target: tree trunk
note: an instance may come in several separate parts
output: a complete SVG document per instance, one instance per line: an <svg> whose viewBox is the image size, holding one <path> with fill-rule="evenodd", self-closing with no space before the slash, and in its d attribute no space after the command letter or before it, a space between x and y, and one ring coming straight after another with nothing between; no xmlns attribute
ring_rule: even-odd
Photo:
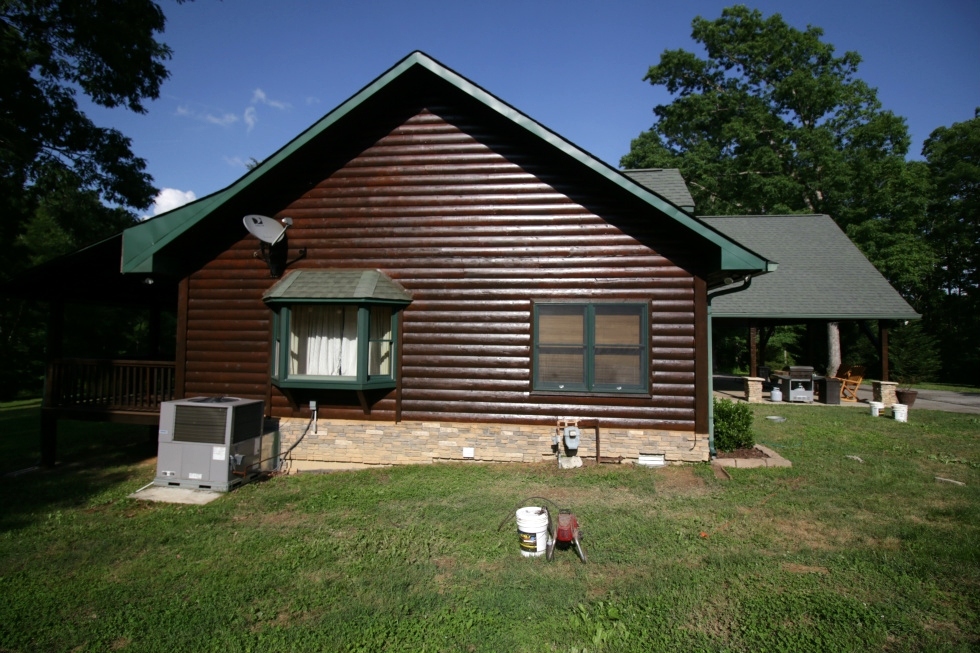
<svg viewBox="0 0 980 653"><path fill-rule="evenodd" d="M836 375L841 364L841 354L839 326L837 322L829 322L827 325L827 343L828 357L826 375L828 377L832 377Z"/></svg>

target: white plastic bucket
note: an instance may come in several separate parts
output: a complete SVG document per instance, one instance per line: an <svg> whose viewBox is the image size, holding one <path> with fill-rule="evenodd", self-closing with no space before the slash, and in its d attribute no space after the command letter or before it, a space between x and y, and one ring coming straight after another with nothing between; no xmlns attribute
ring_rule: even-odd
<svg viewBox="0 0 980 653"><path fill-rule="evenodd" d="M783 398L781 390L779 387L773 387L770 394L770 398L772 402L781 402Z"/></svg>
<svg viewBox="0 0 980 653"><path fill-rule="evenodd" d="M884 403L880 402L873 401L869 403L870 407L870 415L874 417L880 416L884 408Z"/></svg>
<svg viewBox="0 0 980 653"><path fill-rule="evenodd" d="M903 404L895 404L891 406L892 410L892 414L895 421L902 422L907 422L908 414L908 406Z"/></svg>
<svg viewBox="0 0 980 653"><path fill-rule="evenodd" d="M541 507L525 507L516 510L516 517L519 545L522 556L527 557L536 557L545 554L548 537L548 513L546 509Z"/></svg>

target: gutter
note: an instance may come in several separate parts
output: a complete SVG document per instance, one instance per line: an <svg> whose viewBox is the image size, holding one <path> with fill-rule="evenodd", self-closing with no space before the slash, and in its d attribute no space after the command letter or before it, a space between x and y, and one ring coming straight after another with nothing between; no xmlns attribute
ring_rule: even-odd
<svg viewBox="0 0 980 653"><path fill-rule="evenodd" d="M717 454L714 438L714 409L713 364L713 335L712 300L717 297L747 290L751 286L753 275L749 275L743 279L743 284L736 286L724 286L712 293L707 293L707 317L708 363L709 377L708 381L709 397L708 409L709 437L709 455L713 460ZM776 264L769 262L767 266L767 273L770 266L775 269Z"/></svg>

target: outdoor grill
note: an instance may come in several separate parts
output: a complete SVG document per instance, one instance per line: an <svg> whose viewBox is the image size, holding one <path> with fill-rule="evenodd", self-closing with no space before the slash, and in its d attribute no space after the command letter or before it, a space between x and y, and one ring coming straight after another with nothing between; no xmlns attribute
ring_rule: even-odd
<svg viewBox="0 0 980 653"><path fill-rule="evenodd" d="M780 375L780 381L781 389L786 401L793 402L805 402L809 403L813 402L814 396L814 368L811 366L793 366L789 368L789 375Z"/></svg>

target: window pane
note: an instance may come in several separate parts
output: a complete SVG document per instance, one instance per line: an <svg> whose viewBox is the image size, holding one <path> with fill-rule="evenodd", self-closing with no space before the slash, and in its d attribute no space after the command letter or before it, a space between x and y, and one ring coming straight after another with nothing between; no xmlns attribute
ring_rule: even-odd
<svg viewBox="0 0 980 653"><path fill-rule="evenodd" d="M542 345L559 344L583 345L585 338L585 307L575 306L561 306L541 305L538 309L538 343Z"/></svg>
<svg viewBox="0 0 980 653"><path fill-rule="evenodd" d="M281 354L280 347L281 346L278 334L274 342L273 355L273 360L272 362L273 366L272 377L278 379L280 374L279 368L280 366L280 358Z"/></svg>
<svg viewBox="0 0 980 653"><path fill-rule="evenodd" d="M584 361L584 352L582 347L540 347L538 358L538 380L542 382L564 384L581 384L585 382Z"/></svg>
<svg viewBox="0 0 980 653"><path fill-rule="evenodd" d="M369 375L378 376L391 376L391 342L371 342L369 354Z"/></svg>
<svg viewBox="0 0 980 653"><path fill-rule="evenodd" d="M642 378L642 366L643 344L645 336L642 332L644 306L636 305L595 305L595 319L594 382L596 386L635 387L645 385Z"/></svg>
<svg viewBox="0 0 980 653"><path fill-rule="evenodd" d="M370 340L391 340L392 309L388 306L372 306L370 310Z"/></svg>
<svg viewBox="0 0 980 653"><path fill-rule="evenodd" d="M327 376L357 376L357 307L348 305L296 305L291 309L290 324L290 375Z"/></svg>
<svg viewBox="0 0 980 653"><path fill-rule="evenodd" d="M644 307L636 306L606 306L598 305L595 311L595 345L633 345L642 344L641 336L642 320L641 311Z"/></svg>
<svg viewBox="0 0 980 653"><path fill-rule="evenodd" d="M391 376L392 322L392 308L387 306L373 306L370 311L370 333L368 374L378 376Z"/></svg>
<svg viewBox="0 0 980 653"><path fill-rule="evenodd" d="M617 348L611 347L596 348L594 371L596 384L608 385L637 386L643 385L641 377L642 368L639 349L628 347Z"/></svg>

